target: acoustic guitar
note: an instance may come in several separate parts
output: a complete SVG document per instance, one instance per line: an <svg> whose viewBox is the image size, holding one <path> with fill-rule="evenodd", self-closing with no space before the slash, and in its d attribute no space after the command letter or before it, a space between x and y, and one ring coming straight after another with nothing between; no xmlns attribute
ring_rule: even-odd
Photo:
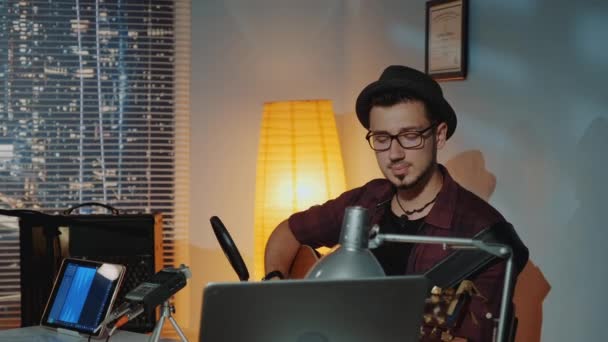
<svg viewBox="0 0 608 342"><path fill-rule="evenodd" d="M288 274L286 278L291 279L303 279L309 271L315 264L320 258L319 254L311 247L307 245L301 245L297 253L291 266Z"/></svg>

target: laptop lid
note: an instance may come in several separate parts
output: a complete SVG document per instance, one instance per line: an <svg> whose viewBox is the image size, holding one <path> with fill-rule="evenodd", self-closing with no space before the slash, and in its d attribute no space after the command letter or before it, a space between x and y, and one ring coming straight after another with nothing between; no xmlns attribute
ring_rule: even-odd
<svg viewBox="0 0 608 342"><path fill-rule="evenodd" d="M418 341L425 300L429 290L428 280L423 276L400 276L393 277L346 280L292 280L257 282L223 283L211 283L204 288L200 341L208 342L227 341L265 341L321 342Z"/></svg>
<svg viewBox="0 0 608 342"><path fill-rule="evenodd" d="M47 327L55 329L61 332L68 332L96 337L101 336L104 332L103 328L96 331L99 325L107 316L118 293L125 271L125 266L80 259L65 258L62 263L46 306L41 321L41 325Z"/></svg>

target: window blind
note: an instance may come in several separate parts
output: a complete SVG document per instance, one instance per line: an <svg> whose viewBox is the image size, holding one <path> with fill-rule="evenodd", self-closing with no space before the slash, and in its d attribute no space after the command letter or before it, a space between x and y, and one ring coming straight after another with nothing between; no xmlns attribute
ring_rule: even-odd
<svg viewBox="0 0 608 342"><path fill-rule="evenodd" d="M190 0L0 0L0 208L39 210L48 213L58 213L76 204L92 201L106 203L126 212L163 212L164 267L186 262L188 258L186 246L189 208L189 163ZM0 329L20 326L18 223L12 218L0 217ZM190 312L186 293L176 300L181 312Z"/></svg>

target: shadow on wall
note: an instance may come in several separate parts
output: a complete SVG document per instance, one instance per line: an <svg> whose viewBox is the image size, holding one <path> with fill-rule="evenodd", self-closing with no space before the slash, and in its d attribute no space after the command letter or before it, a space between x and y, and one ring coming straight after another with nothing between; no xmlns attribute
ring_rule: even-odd
<svg viewBox="0 0 608 342"><path fill-rule="evenodd" d="M461 185L483 199L488 202L496 187L496 177L485 168L485 161L482 153L478 150L461 152L445 163L452 177Z"/></svg>
<svg viewBox="0 0 608 342"><path fill-rule="evenodd" d="M540 269L530 261L518 277L513 299L516 309L516 315L519 321L516 338L516 342L540 342L541 338L542 318L542 304L551 288ZM485 162L483 155L479 150L472 150L463 152L455 156L445 163L452 177L464 187L488 202L496 187L496 177L486 169Z"/></svg>

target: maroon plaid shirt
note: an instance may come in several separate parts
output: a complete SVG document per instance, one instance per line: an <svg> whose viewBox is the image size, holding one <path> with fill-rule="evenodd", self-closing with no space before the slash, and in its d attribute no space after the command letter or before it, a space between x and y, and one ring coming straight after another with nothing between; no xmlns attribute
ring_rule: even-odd
<svg viewBox="0 0 608 342"><path fill-rule="evenodd" d="M314 206L305 211L293 214L289 219L289 226L299 242L316 248L322 246L331 247L338 243L345 209L349 206L360 206L369 209L372 225L379 223L386 210L390 210L390 201L395 192L395 188L387 179L375 179L361 187L345 192L337 198L320 205ZM452 179L445 167L439 165L444 177L442 187L434 205L424 221L424 226L421 231L420 235L469 238L494 224L505 220L499 212L482 199L465 189ZM467 314L461 324L452 334L456 336L467 338L471 342L482 342L491 341L494 327L494 318L498 317L505 269L505 264L501 262L487 269L471 280L483 296L489 300L485 302L474 296L470 305L474 318ZM412 250L408 263L407 274L423 273L449 254L441 245L417 244Z"/></svg>

